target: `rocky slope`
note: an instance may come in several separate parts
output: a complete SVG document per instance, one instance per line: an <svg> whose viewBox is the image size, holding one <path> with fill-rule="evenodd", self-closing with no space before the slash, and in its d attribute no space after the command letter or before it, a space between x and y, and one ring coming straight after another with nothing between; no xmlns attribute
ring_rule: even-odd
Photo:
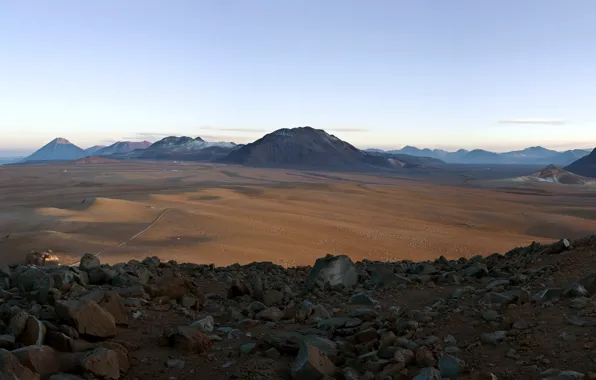
<svg viewBox="0 0 596 380"><path fill-rule="evenodd" d="M572 242L565 240L549 245L536 244L512 250L506 254L450 261L441 257L432 262L353 262L346 256L328 256L317 260L313 267L284 268L268 262L217 268L213 266L160 261L157 257L114 265L101 265L98 257L86 253L78 264L58 267L54 256L34 253L27 258L30 265L0 268L2 302L0 306L0 379L183 379L336 379L340 380L411 379L594 379L596 352L596 300L596 235Z"/></svg>

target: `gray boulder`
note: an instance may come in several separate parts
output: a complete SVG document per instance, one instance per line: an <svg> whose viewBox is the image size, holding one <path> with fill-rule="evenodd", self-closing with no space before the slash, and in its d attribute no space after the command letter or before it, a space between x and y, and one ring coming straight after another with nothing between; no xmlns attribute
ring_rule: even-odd
<svg viewBox="0 0 596 380"><path fill-rule="evenodd" d="M313 268L308 275L306 283L307 289L311 290L317 287L323 288L328 287L335 287L339 286L348 287L354 287L358 282L358 276L355 265L351 259L345 255L336 256L328 255L326 257L317 259Z"/></svg>

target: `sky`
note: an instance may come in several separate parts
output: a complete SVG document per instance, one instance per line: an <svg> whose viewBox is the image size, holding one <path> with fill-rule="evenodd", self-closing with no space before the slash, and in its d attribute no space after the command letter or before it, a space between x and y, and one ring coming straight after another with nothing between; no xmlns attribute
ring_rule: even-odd
<svg viewBox="0 0 596 380"><path fill-rule="evenodd" d="M250 142L273 130L307 125L325 130L361 148L397 148L407 145L444 149L477 148L503 151L538 145L558 149L596 147L596 51L594 47L596 0L506 0L490 1L468 0L139 0L0 0L0 154L30 153L55 137L64 137L83 148L98 144L109 144L119 140L157 140L168 135L200 136L208 140Z"/></svg>

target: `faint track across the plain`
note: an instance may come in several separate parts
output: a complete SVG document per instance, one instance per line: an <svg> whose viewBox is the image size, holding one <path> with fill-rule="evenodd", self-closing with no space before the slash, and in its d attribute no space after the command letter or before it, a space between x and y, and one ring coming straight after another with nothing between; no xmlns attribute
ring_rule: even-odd
<svg viewBox="0 0 596 380"><path fill-rule="evenodd" d="M127 244L139 236L147 231L157 223L165 214L171 210L171 208L166 208L156 219L145 228L127 240L115 246L105 249L94 254L92 254L96 257L98 257L107 250L120 248L121 247ZM77 261L70 264L68 265L70 266L74 266L79 264L80 260Z"/></svg>

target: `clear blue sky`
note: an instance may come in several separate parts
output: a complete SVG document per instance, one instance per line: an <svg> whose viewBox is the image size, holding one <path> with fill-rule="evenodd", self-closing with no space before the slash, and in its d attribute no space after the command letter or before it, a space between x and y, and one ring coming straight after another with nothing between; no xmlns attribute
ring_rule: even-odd
<svg viewBox="0 0 596 380"><path fill-rule="evenodd" d="M208 139L247 142L278 128L306 125L326 129L360 147L398 147L408 144L426 147L509 149L539 144L556 148L596 146L596 0L385 0L93 0L0 0L0 151L32 150L59 135L82 147L124 139L157 139L166 134L200 135ZM520 120L545 122L516 123Z"/></svg>

